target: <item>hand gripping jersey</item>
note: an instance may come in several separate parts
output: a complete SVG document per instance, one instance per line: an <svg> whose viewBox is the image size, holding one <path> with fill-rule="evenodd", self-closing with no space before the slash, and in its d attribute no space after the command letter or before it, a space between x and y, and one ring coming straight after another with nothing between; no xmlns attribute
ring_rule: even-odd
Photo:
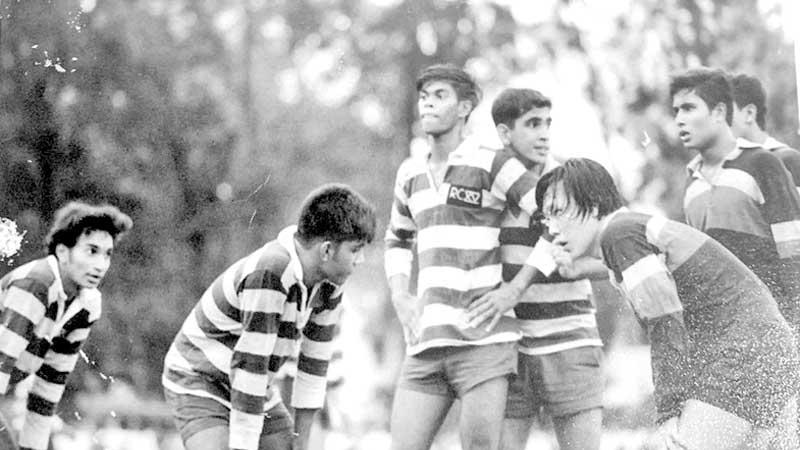
<svg viewBox="0 0 800 450"><path fill-rule="evenodd" d="M532 355L547 354L584 346L602 346L595 315L596 310L592 296L592 285L588 279L572 280L562 279L557 272L550 276L537 273L531 286L525 291L520 302L514 309L523 336L520 342L519 352ZM503 281L511 281L522 267L536 244L545 232L543 224L533 219L531 215L521 211L515 215L510 209L505 212L499 237L503 267ZM546 163L542 173L548 172L559 165L551 156Z"/></svg>
<svg viewBox="0 0 800 450"><path fill-rule="evenodd" d="M478 146L470 140L466 140L449 155L443 183L437 187L424 158L408 159L398 169L389 227L385 239L386 246L385 259L387 276L411 273L412 247L416 245L419 266L418 295L423 305L418 341L409 342L408 354L415 354L431 347L474 345L513 341L521 337L513 317L503 318L491 333L465 328L465 308L473 301L499 285L502 269L498 239L503 212L508 208L516 215L521 211L531 215L535 209L534 187L539 178L526 170L520 162L507 154Z"/></svg>

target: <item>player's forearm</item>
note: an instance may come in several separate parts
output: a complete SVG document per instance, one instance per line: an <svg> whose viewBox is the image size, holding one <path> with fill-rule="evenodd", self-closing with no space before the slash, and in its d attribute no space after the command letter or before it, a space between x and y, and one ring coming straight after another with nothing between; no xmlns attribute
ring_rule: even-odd
<svg viewBox="0 0 800 450"><path fill-rule="evenodd" d="M517 296L521 295L531 284L538 270L532 266L525 264L520 269L512 280L507 283L510 288L517 292Z"/></svg>
<svg viewBox="0 0 800 450"><path fill-rule="evenodd" d="M295 410L294 418L295 426L294 432L295 440L293 450L304 450L308 449L308 445L311 427L315 416L318 410L319 409L312 409L300 408Z"/></svg>
<svg viewBox="0 0 800 450"><path fill-rule="evenodd" d="M686 384L684 378L686 376L688 351L688 334L679 312L648 320L647 324L651 342L651 359L655 388L655 398L658 423L662 423L672 417L679 415L686 393Z"/></svg>
<svg viewBox="0 0 800 450"><path fill-rule="evenodd" d="M413 253L409 249L402 246L387 246L387 247L384 253L384 267L387 280L391 280L391 278L397 275L404 275L408 277L410 276L412 267Z"/></svg>
<svg viewBox="0 0 800 450"><path fill-rule="evenodd" d="M388 282L393 303L399 298L409 294L409 286L410 276L403 274L396 274L389 278Z"/></svg>
<svg viewBox="0 0 800 450"><path fill-rule="evenodd" d="M580 278L588 278L596 280L608 278L608 269L600 258L590 257L582 257L575 260L573 264L576 271L580 276Z"/></svg>

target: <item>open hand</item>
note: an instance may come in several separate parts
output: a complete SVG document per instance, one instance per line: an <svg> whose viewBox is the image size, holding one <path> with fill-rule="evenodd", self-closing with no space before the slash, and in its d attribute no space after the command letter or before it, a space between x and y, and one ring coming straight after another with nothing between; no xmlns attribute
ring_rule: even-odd
<svg viewBox="0 0 800 450"><path fill-rule="evenodd" d="M503 283L496 289L488 292L470 304L467 310L467 323L469 327L479 327L488 322L484 329L488 332L496 326L500 319L505 313L516 305L522 292L519 288L507 283Z"/></svg>

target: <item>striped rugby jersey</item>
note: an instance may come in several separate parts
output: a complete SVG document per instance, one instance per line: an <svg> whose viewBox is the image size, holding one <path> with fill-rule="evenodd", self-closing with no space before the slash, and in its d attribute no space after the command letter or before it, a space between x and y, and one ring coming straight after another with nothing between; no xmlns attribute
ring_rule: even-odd
<svg viewBox="0 0 800 450"><path fill-rule="evenodd" d="M398 274L410 275L412 258L412 246L416 244L419 268L417 288L422 307L417 340L408 342L407 354L413 355L432 347L475 345L515 341L521 336L513 317L504 317L490 333L465 327L465 308L483 294L497 287L501 281L501 265L498 238L503 211L507 208L516 213L523 211L531 215L535 209L534 189L538 178L526 170L520 162L507 154L479 146L475 141L467 139L449 155L442 185L437 187L424 158L410 158L399 167L394 192L394 200L386 236L385 269L388 278Z"/></svg>
<svg viewBox="0 0 800 450"><path fill-rule="evenodd" d="M721 169L713 180L706 179L700 170L702 160L699 154L688 166L689 175L684 200L684 210L688 224L708 234L731 251L766 283L773 293L788 321L798 324L798 302L800 292L800 198L787 170L776 156L742 139L737 139L737 147L725 157Z"/></svg>
<svg viewBox="0 0 800 450"><path fill-rule="evenodd" d="M772 137L768 137L762 145L760 146L779 157L791 175L796 187L800 192L800 151L797 150L777 140Z"/></svg>
<svg viewBox="0 0 800 450"><path fill-rule="evenodd" d="M587 279L575 280L562 279L557 272L545 278L541 273L537 273L531 285L522 296L520 303L513 309L518 319L523 336L520 342L519 352L531 355L547 354L585 346L602 346L596 321L591 282ZM502 226L499 237L503 267L502 274L504 282L512 280L525 263L535 244L546 230L541 222L532 220L532 216L524 212L514 214L508 209L503 217ZM550 155L542 173L548 172L560 164Z"/></svg>
<svg viewBox="0 0 800 450"><path fill-rule="evenodd" d="M0 304L2 319L0 326L0 393L6 394L10 388L34 372L35 377L27 398L27 412L18 443L22 448L46 449L48 445L52 420L63 394L67 378L74 368L79 354L80 347L87 338L91 327L101 314L101 293L96 289L81 289L78 295L70 299L64 291L56 257L51 255L30 262L13 270L0 279Z"/></svg>
<svg viewBox="0 0 800 450"><path fill-rule="evenodd" d="M612 284L621 290L639 319L644 321L650 338L656 404L660 423L679 414L682 401L688 398L704 398L703 383L713 376L731 377L731 366L755 372L773 369L783 364L796 364L791 332L765 285L728 250L705 234L686 225L660 217L630 212L623 208L606 218L600 237L603 260L609 268ZM746 391L731 393L745 399Z"/></svg>
<svg viewBox="0 0 800 450"><path fill-rule="evenodd" d="M296 227L292 226L280 231L278 238L233 264L210 285L187 318L165 357L165 370L162 381L165 388L177 394L188 394L216 400L230 409L230 447L249 450L258 448L265 412L282 401L272 382L286 359L299 353L297 375L293 384L292 405L296 408L322 408L326 390L326 371L333 351L332 337L342 309L340 288L326 281L316 284L309 292L303 283L302 267L296 253L294 239Z"/></svg>

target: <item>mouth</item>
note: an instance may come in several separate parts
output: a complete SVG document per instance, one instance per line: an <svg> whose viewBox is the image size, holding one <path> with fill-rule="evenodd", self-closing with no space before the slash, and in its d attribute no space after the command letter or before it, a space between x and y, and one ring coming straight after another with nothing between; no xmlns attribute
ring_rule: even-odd
<svg viewBox="0 0 800 450"><path fill-rule="evenodd" d="M103 278L97 275L87 275L87 280L88 280L90 284L95 285L99 284L102 279Z"/></svg>
<svg viewBox="0 0 800 450"><path fill-rule="evenodd" d="M679 138L684 141L688 140L690 137L690 133L687 131L683 130L679 132Z"/></svg>

